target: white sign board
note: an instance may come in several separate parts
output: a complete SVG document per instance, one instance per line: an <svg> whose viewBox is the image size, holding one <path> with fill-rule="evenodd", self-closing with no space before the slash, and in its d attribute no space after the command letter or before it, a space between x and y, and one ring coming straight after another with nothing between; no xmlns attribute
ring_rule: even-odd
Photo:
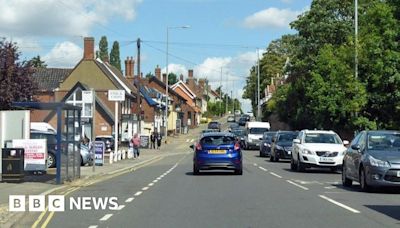
<svg viewBox="0 0 400 228"><path fill-rule="evenodd" d="M27 171L45 171L47 167L46 163L47 155L47 146L46 139L14 139L13 141L12 139L13 148L24 148L24 170Z"/></svg>
<svg viewBox="0 0 400 228"><path fill-rule="evenodd" d="M82 101L85 103L92 103L93 101L93 91L82 91Z"/></svg>
<svg viewBox="0 0 400 228"><path fill-rule="evenodd" d="M111 101L124 101L125 99L125 91L123 90L108 90L108 100Z"/></svg>

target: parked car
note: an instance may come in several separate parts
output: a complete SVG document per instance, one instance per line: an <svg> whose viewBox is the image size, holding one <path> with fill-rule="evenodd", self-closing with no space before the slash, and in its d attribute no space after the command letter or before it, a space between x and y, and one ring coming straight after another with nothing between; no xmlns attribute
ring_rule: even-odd
<svg viewBox="0 0 400 228"><path fill-rule="evenodd" d="M105 143L106 151L107 152L115 151L114 150L114 146L115 140L114 142L114 137L110 135L98 135L100 136L96 136L95 141L103 141Z"/></svg>
<svg viewBox="0 0 400 228"><path fill-rule="evenodd" d="M264 133L265 132L269 131L271 125L267 122L247 122L245 128L246 132L245 139L245 149L258 148L258 150Z"/></svg>
<svg viewBox="0 0 400 228"><path fill-rule="evenodd" d="M234 130L239 129L240 128L239 124L235 123L231 123L229 126L228 131L231 132Z"/></svg>
<svg viewBox="0 0 400 228"><path fill-rule="evenodd" d="M240 126L245 126L247 122L248 122L246 117L240 117L238 123Z"/></svg>
<svg viewBox="0 0 400 228"><path fill-rule="evenodd" d="M243 114L242 113L241 118L245 118L245 121L248 122L251 120L251 116L247 114Z"/></svg>
<svg viewBox="0 0 400 228"><path fill-rule="evenodd" d="M47 161L47 166L48 168L52 168L56 167L57 162L56 158L57 144L56 133L53 131L47 131L31 130L30 133L30 138L33 139L46 139L47 145L48 154ZM93 160L92 153L86 145L80 144L81 149L80 150L80 163L82 166L86 164L90 164ZM68 150L73 150L73 144L69 143L68 146ZM63 137L62 140L65 141L65 137ZM75 150L78 150L77 146Z"/></svg>
<svg viewBox="0 0 400 228"><path fill-rule="evenodd" d="M268 131L270 132L265 132L263 135L262 140L260 144L260 152L259 156L262 157L266 157L271 155L272 138L276 135L277 132L275 131Z"/></svg>
<svg viewBox="0 0 400 228"><path fill-rule="evenodd" d="M189 146L194 150L193 165L193 174L196 175L200 173L200 170L204 170L223 169L234 170L235 174L242 175L242 155L240 146L234 135L232 133L222 132L205 133L196 144Z"/></svg>
<svg viewBox="0 0 400 228"><path fill-rule="evenodd" d="M342 174L342 182L344 186L351 186L353 181L359 182L362 190L367 191L371 190L372 187L387 186L391 186L400 187L400 131L361 131L352 141L344 156Z"/></svg>
<svg viewBox="0 0 400 228"><path fill-rule="evenodd" d="M217 129L220 133L221 129L221 125L220 123L216 121L213 121L208 124L208 129Z"/></svg>
<svg viewBox="0 0 400 228"><path fill-rule="evenodd" d="M232 132L236 137L240 144L241 148L244 148L245 144L245 130L243 129L234 129Z"/></svg>
<svg viewBox="0 0 400 228"><path fill-rule="evenodd" d="M272 139L272 143L270 157L270 161L273 162L277 162L281 159L291 159L292 153L291 155L292 149L293 140L297 138L298 134L298 132L290 131L278 131L274 137Z"/></svg>
<svg viewBox="0 0 400 228"><path fill-rule="evenodd" d="M303 171L307 168L316 167L322 167L329 168L333 171L336 171L337 169L341 169L344 153L346 149L345 145L349 143L347 140L342 141L340 137L333 131L315 130L301 130L297 138L293 140L293 147L291 160L291 164L290 166L292 170Z"/></svg>
<svg viewBox="0 0 400 228"><path fill-rule="evenodd" d="M235 117L233 116L229 116L228 115L227 122L235 122Z"/></svg>

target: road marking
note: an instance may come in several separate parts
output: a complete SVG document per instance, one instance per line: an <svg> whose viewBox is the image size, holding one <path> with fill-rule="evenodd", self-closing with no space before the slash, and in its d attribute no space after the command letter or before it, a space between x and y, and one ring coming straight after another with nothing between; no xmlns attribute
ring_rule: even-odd
<svg viewBox="0 0 400 228"><path fill-rule="evenodd" d="M340 183L338 182L325 182L325 183L334 185L338 185Z"/></svg>
<svg viewBox="0 0 400 228"><path fill-rule="evenodd" d="M42 225L41 228L43 228L47 227L47 226L51 219L54 215L54 212L51 212L48 216L47 218Z"/></svg>
<svg viewBox="0 0 400 228"><path fill-rule="evenodd" d="M133 201L134 199L134 197L130 197L132 198L129 198L124 202L128 203Z"/></svg>
<svg viewBox="0 0 400 228"><path fill-rule="evenodd" d="M157 180L161 180L163 178L161 176L156 179Z"/></svg>
<svg viewBox="0 0 400 228"><path fill-rule="evenodd" d="M252 165L257 166L259 166L255 163Z"/></svg>
<svg viewBox="0 0 400 228"><path fill-rule="evenodd" d="M333 186L328 186L323 188L327 189L335 189L337 187Z"/></svg>
<svg viewBox="0 0 400 228"><path fill-rule="evenodd" d="M101 218L100 221L106 221L111 217L114 215L112 214L107 214Z"/></svg>
<svg viewBox="0 0 400 228"><path fill-rule="evenodd" d="M149 189L149 187L144 187L143 186L142 191L145 191Z"/></svg>
<svg viewBox="0 0 400 228"><path fill-rule="evenodd" d="M92 225L87 228L97 228L99 226L95 225Z"/></svg>
<svg viewBox="0 0 400 228"><path fill-rule="evenodd" d="M190 142L194 142L194 139L191 139Z"/></svg>
<svg viewBox="0 0 400 228"><path fill-rule="evenodd" d="M263 167L259 166L261 167L258 168L262 170L266 172L269 171Z"/></svg>
<svg viewBox="0 0 400 228"><path fill-rule="evenodd" d="M310 190L308 188L298 184L292 181L288 180L286 180L287 182L300 188L304 190Z"/></svg>
<svg viewBox="0 0 400 228"><path fill-rule="evenodd" d="M338 206L350 211L354 213L361 213L361 212L348 206L334 200L330 198L323 195L319 195L319 197L328 201Z"/></svg>
<svg viewBox="0 0 400 228"><path fill-rule="evenodd" d="M44 211L43 211L35 222L32 226L32 228L36 228L37 226L41 221L45 215L48 209L48 206L47 206Z"/></svg>
<svg viewBox="0 0 400 228"><path fill-rule="evenodd" d="M189 142L189 139L186 139L186 142Z"/></svg>
<svg viewBox="0 0 400 228"><path fill-rule="evenodd" d="M134 196L138 196L142 194L144 192L141 191L139 191L135 193Z"/></svg>
<svg viewBox="0 0 400 228"><path fill-rule="evenodd" d="M150 187L154 185L154 183L149 183L148 186L150 186Z"/></svg>
<svg viewBox="0 0 400 228"><path fill-rule="evenodd" d="M158 179L152 181L153 183L157 183L158 181Z"/></svg>
<svg viewBox="0 0 400 228"><path fill-rule="evenodd" d="M270 172L270 174L279 178L281 178L283 177L273 172Z"/></svg>
<svg viewBox="0 0 400 228"><path fill-rule="evenodd" d="M119 207L115 210L121 210L126 206L124 205L119 205Z"/></svg>

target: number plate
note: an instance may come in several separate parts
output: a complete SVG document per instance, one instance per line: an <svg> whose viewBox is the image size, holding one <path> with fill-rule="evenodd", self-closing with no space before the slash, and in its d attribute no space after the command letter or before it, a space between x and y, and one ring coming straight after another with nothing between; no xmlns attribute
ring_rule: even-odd
<svg viewBox="0 0 400 228"><path fill-rule="evenodd" d="M397 177L400 177L400 171L397 171Z"/></svg>
<svg viewBox="0 0 400 228"><path fill-rule="evenodd" d="M322 162L333 162L333 159L331 158L321 157L320 160Z"/></svg>
<svg viewBox="0 0 400 228"><path fill-rule="evenodd" d="M226 150L209 150L209 152L207 153L212 154L226 154Z"/></svg>

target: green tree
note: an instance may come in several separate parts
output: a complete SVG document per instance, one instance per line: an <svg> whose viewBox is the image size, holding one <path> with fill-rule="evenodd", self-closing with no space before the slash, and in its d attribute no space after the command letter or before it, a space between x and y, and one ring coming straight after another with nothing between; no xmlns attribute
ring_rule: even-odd
<svg viewBox="0 0 400 228"><path fill-rule="evenodd" d="M108 61L108 55L109 57L108 50L108 45L107 38L106 36L102 36L99 43L99 58L103 61Z"/></svg>
<svg viewBox="0 0 400 228"><path fill-rule="evenodd" d="M121 70L121 63L120 56L119 45L118 41L114 41L110 54L110 64L117 68L120 72Z"/></svg>
<svg viewBox="0 0 400 228"><path fill-rule="evenodd" d="M145 76L145 78L149 78L154 77L154 74L152 72L148 72Z"/></svg>
<svg viewBox="0 0 400 228"><path fill-rule="evenodd" d="M175 84L177 81L177 76L176 74L171 72L171 73L168 74L168 84L171 85Z"/></svg>
<svg viewBox="0 0 400 228"><path fill-rule="evenodd" d="M19 59L20 54L16 45L12 43L0 40L0 110L11 109L11 103L15 101L31 101L34 94L37 88L36 84L32 81L32 75L33 71L30 62L24 61L20 62Z"/></svg>
<svg viewBox="0 0 400 228"><path fill-rule="evenodd" d="M31 66L37 68L46 68L47 66L47 64L45 64L45 61L42 61L40 55L38 55L34 57L29 61Z"/></svg>

